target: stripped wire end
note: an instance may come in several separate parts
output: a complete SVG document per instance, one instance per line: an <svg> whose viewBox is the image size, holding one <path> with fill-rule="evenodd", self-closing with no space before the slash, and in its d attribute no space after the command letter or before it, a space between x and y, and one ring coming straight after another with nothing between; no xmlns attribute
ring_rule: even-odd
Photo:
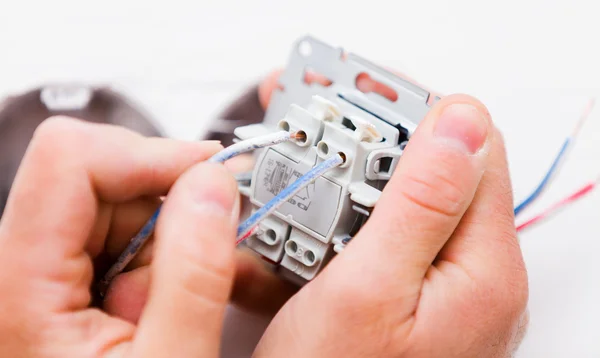
<svg viewBox="0 0 600 358"><path fill-rule="evenodd" d="M291 139L296 141L302 143L306 142L307 138L307 136L305 132L301 130L299 131L290 133L290 137Z"/></svg>
<svg viewBox="0 0 600 358"><path fill-rule="evenodd" d="M240 244L246 240L247 239L256 234L259 234L259 226L256 226L253 228L241 237L236 240L236 246Z"/></svg>
<svg viewBox="0 0 600 358"><path fill-rule="evenodd" d="M522 210L529 206L532 202L536 200L550 183L553 179L555 173L559 171L561 165L565 160L570 149L573 145L576 139L577 134L581 131L586 120L589 118L595 104L595 99L591 99L583 112L572 133L569 137L567 137L549 169L542 180L534 190L534 191L514 208L514 212L515 216L518 216Z"/></svg>
<svg viewBox="0 0 600 358"><path fill-rule="evenodd" d="M581 115L581 116L575 127L571 136L571 138L575 138L581 130L583 128L584 124L590 116L594 108L596 100L597 99L593 98L591 99L590 99Z"/></svg>

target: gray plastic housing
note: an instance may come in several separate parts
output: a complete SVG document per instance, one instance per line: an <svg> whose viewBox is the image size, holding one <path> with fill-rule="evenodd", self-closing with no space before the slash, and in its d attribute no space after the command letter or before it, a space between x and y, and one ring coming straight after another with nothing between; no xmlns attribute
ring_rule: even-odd
<svg viewBox="0 0 600 358"><path fill-rule="evenodd" d="M259 230L246 241L247 246L269 261L280 266L285 277L300 284L312 280L335 255L341 252L368 218L383 189L397 165L407 141L437 98L430 98L430 93L424 89L339 48L333 48L309 36L299 39L293 49L287 67L279 79L280 88L274 91L263 123L236 128L234 134L242 140L280 130L305 131L306 139L303 143L288 142L258 151L250 185L239 189L249 199L254 209L262 206L295 180L328 157L341 151L347 159L343 165L328 172L283 205L259 225ZM364 93L356 87L358 76L366 76L395 92L394 101L377 93ZM319 82L305 81L308 71L328 80Z"/></svg>

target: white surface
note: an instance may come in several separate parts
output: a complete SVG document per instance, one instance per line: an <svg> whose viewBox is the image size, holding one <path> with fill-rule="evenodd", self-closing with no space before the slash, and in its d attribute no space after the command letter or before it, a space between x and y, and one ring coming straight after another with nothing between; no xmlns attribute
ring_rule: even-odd
<svg viewBox="0 0 600 358"><path fill-rule="evenodd" d="M156 5L147 0L90 2L57 0L32 2L1 0L0 5L0 97L44 82L67 79L115 84L153 113L175 138L194 139L216 112L247 84L285 62L292 41L307 32L385 65L403 71L443 93L468 92L485 101L505 135L516 197L521 198L537 183L590 95L598 94L600 53L596 42L600 29L597 1L536 0L526 1L369 1L353 7L350 1L325 1L307 0L294 4L284 1L168 1ZM595 194L521 237L530 276L531 325L518 357L600 357L597 323L600 317L600 263L596 258L600 243L600 221L598 217L600 194ZM594 115L562 175L536 207L552 201L600 172L597 159L600 149L600 108Z"/></svg>

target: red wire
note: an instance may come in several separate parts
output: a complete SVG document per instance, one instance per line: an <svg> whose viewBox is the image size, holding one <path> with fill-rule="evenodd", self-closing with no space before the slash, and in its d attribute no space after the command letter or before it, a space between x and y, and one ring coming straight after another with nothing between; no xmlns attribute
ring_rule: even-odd
<svg viewBox="0 0 600 358"><path fill-rule="evenodd" d="M236 241L236 246L247 239L255 233L257 229L257 227L255 227L247 233L242 237Z"/></svg>
<svg viewBox="0 0 600 358"><path fill-rule="evenodd" d="M519 232L545 218L557 210L568 204L573 202L579 199L587 194L593 190L596 186L596 182L592 182L584 186L578 190L567 197L554 204L537 215L521 224L515 229Z"/></svg>

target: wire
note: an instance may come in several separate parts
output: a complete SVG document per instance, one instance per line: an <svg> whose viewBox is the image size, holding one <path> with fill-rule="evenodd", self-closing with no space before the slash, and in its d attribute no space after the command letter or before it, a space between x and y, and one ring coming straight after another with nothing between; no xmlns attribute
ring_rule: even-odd
<svg viewBox="0 0 600 358"><path fill-rule="evenodd" d="M557 155L554 160L550 168L547 172L542 180L531 194L527 197L519 204L514 208L514 213L516 217L519 213L534 201L543 191L550 181L559 164L571 142L571 138L570 137L566 139Z"/></svg>
<svg viewBox="0 0 600 358"><path fill-rule="evenodd" d="M222 163L238 155L261 148L275 145L284 142L292 140L297 140L301 141L306 139L306 134L300 131L296 132L279 131L275 133L265 135L238 142L220 151L207 160L210 163ZM155 212L142 228L130 241L128 245L102 279L99 284L99 291L103 295L111 281L129 264L152 235L162 207L162 202Z"/></svg>
<svg viewBox="0 0 600 358"><path fill-rule="evenodd" d="M556 156L552 164L541 181L531 194L528 196L514 208L514 213L516 217L519 213L527 207L536 199L537 199L551 181L555 173L566 156L568 150L572 145L583 126L585 122L589 117L595 104L595 99L591 99L588 103L579 119L570 136L566 138L560 150Z"/></svg>
<svg viewBox="0 0 600 358"><path fill-rule="evenodd" d="M260 148L277 145L277 144L291 140L297 140L301 141L306 139L306 135L303 131L293 132L281 131L274 133L265 135L238 142L230 146L219 152L209 159L208 162L217 163L221 163L243 153L249 152Z"/></svg>
<svg viewBox="0 0 600 358"><path fill-rule="evenodd" d="M258 232L259 226L257 225L253 227L252 227L249 231L240 237L239 236L236 240L236 246L243 242L247 239L253 235Z"/></svg>
<svg viewBox="0 0 600 358"><path fill-rule="evenodd" d="M565 198L562 199L541 212L530 219L517 226L516 230L519 232L547 218L555 212L571 203L572 203L590 193L596 186L600 180L597 179L596 181L587 184Z"/></svg>
<svg viewBox="0 0 600 358"><path fill-rule="evenodd" d="M346 162L343 154L337 154L324 161L299 178L289 186L284 189L276 196L255 212L238 227L236 244L239 244L252 235L257 228L259 223L263 220L300 191L328 171Z"/></svg>

